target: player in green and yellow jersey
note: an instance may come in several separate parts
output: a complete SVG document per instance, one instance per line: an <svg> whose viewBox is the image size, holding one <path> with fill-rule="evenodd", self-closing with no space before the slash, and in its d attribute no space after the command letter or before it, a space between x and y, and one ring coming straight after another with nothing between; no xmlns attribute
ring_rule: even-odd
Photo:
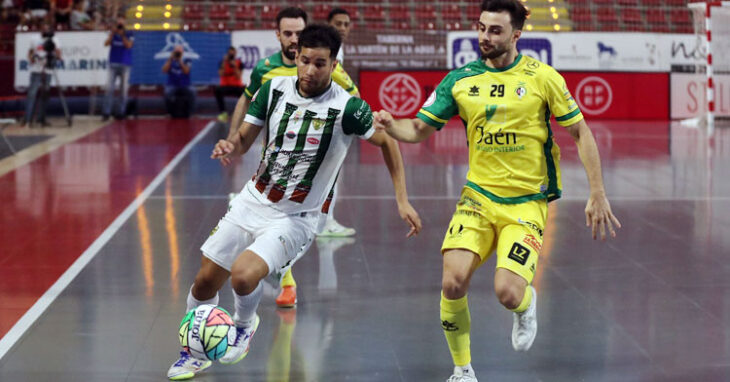
<svg viewBox="0 0 730 382"><path fill-rule="evenodd" d="M594 138L561 75L548 65L518 53L516 45L528 12L519 0L484 0L478 24L481 59L450 72L441 82L414 119L396 120L387 112L381 111L375 115L376 128L385 129L392 137L405 142L421 142L440 129L454 116L459 115L466 126L469 155L469 169L466 183L442 244L443 264L441 306L441 323L455 366L453 374L447 381L476 382L470 354L470 317L467 300L467 291L473 274L496 249L497 263L494 279L495 292L501 304L514 312L512 342L515 351L526 351L531 347L537 332L536 307L537 296L531 284L535 273L547 216L547 203L561 196L559 149L554 140L550 120L551 114L573 136L586 171L591 191L585 211L587 224L591 225L594 240L599 232L603 240L607 231L615 237L614 226L620 227L620 223L612 213L603 185L599 155Z"/></svg>
<svg viewBox="0 0 730 382"><path fill-rule="evenodd" d="M252 97L263 85L273 78L284 76L297 76L297 70L295 61L298 45L298 39L301 32L307 25L307 13L299 7L290 7L282 10L277 14L276 20L277 26L276 35L281 45L281 51L259 61L251 74L250 82L246 87L244 94L239 98L232 117L229 131L228 140L234 140L237 133L250 106ZM281 291L276 300L278 306L286 308L293 307L297 302L296 284L290 269L281 278ZM332 80L352 95L359 96L359 92L355 84L339 62L332 73ZM224 162L230 163L231 159L225 158ZM333 207L329 213L333 215Z"/></svg>

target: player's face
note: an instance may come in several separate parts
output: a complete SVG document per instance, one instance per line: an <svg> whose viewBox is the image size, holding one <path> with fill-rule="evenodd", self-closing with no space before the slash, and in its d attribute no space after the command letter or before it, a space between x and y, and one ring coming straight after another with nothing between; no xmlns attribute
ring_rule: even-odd
<svg viewBox="0 0 730 382"><path fill-rule="evenodd" d="M295 60L298 44L298 40L299 36L306 25L302 18L282 18L279 24L279 28L276 32L277 37L280 42L283 55L290 60Z"/></svg>
<svg viewBox="0 0 730 382"><path fill-rule="evenodd" d="M330 48L309 48L303 47L298 54L296 59L298 80L299 80L299 90L303 95L308 96L319 94L329 86L331 80L331 76L337 62L330 57Z"/></svg>
<svg viewBox="0 0 730 382"><path fill-rule="evenodd" d="M351 21L349 16L345 14L337 14L330 20L329 25L335 28L338 32L343 42L348 38L351 28Z"/></svg>
<svg viewBox="0 0 730 382"><path fill-rule="evenodd" d="M479 42L482 59L494 59L499 57L511 50L516 43L521 33L519 30L514 30L510 22L511 18L510 14L506 11L498 12L485 12L481 13L479 21Z"/></svg>

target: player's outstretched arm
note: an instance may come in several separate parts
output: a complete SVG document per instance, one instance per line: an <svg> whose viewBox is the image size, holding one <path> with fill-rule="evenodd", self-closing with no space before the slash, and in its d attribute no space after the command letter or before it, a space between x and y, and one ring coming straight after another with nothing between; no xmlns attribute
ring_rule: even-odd
<svg viewBox="0 0 730 382"><path fill-rule="evenodd" d="M616 233L613 227L621 228L621 224L611 211L611 207L606 195L602 177L602 172L599 154L595 140L590 129L584 120L580 121L567 127L569 132L574 139L577 146L579 155L585 169L589 183L590 189L590 195L585 209L586 219L586 225L592 227L592 235L593 239L597 239L597 233L600 233L601 240L605 240L607 229L611 237L615 237Z"/></svg>
<svg viewBox="0 0 730 382"><path fill-rule="evenodd" d="M237 135L234 135L233 139L219 140L215 146L211 155L211 159L219 159L223 165L229 165L232 161L232 157L243 155L248 151L258 135L262 127L244 121L239 130Z"/></svg>
<svg viewBox="0 0 730 382"><path fill-rule="evenodd" d="M395 191L396 199L400 217L408 223L411 228L407 235L408 238L419 233L422 227L420 217L409 202L406 187L404 166L401 154L397 142L382 131L377 131L367 140L371 143L381 148L385 162L391 176Z"/></svg>
<svg viewBox="0 0 730 382"><path fill-rule="evenodd" d="M418 118L412 119L394 119L390 113L384 110L373 113L374 117L374 121L373 125L377 130L387 132L387 134L399 141L411 143L418 143L423 141L432 135L437 129Z"/></svg>
<svg viewBox="0 0 730 382"><path fill-rule="evenodd" d="M232 116L228 135L227 140L233 141L235 139L242 122L249 108L251 101L246 95L247 94L242 94L237 102Z"/></svg>

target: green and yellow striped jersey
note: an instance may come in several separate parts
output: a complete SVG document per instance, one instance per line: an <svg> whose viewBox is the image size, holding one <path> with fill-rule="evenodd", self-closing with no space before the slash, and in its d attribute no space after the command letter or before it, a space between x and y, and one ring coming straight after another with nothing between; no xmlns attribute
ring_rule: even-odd
<svg viewBox="0 0 730 382"><path fill-rule="evenodd" d="M250 84L245 88L245 94L250 100L263 84L276 77L285 76L297 76L296 65L285 65L281 56L281 50L269 57L259 60L251 75ZM349 94L354 95L359 90L339 62L332 74L333 81L345 89Z"/></svg>
<svg viewBox="0 0 730 382"><path fill-rule="evenodd" d="M563 127L582 121L583 117L578 106L567 88L564 78L553 68L531 57L518 55L512 65L498 69L489 67L480 59L450 72L442 81L417 114L418 118L439 129L451 118L458 114L464 122L469 150L469 170L467 176L467 186L500 203L513 204L540 199L554 200L560 197L562 187L559 167L560 151L554 139L549 120L552 113Z"/></svg>

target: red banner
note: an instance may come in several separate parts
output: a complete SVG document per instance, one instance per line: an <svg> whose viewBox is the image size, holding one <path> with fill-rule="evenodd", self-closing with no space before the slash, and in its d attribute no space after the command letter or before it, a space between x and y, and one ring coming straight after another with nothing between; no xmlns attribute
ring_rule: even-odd
<svg viewBox="0 0 730 382"><path fill-rule="evenodd" d="M561 72L564 77L573 96L577 100L582 112L588 121L596 119L669 120L669 73L593 73Z"/></svg>
<svg viewBox="0 0 730 382"><path fill-rule="evenodd" d="M592 73L562 72L574 97L578 102L584 115L589 120L600 119L669 120L669 73ZM402 72L380 71L361 71L361 96L376 110L386 109L398 118L413 118L430 94L446 75L447 71L414 71Z"/></svg>

